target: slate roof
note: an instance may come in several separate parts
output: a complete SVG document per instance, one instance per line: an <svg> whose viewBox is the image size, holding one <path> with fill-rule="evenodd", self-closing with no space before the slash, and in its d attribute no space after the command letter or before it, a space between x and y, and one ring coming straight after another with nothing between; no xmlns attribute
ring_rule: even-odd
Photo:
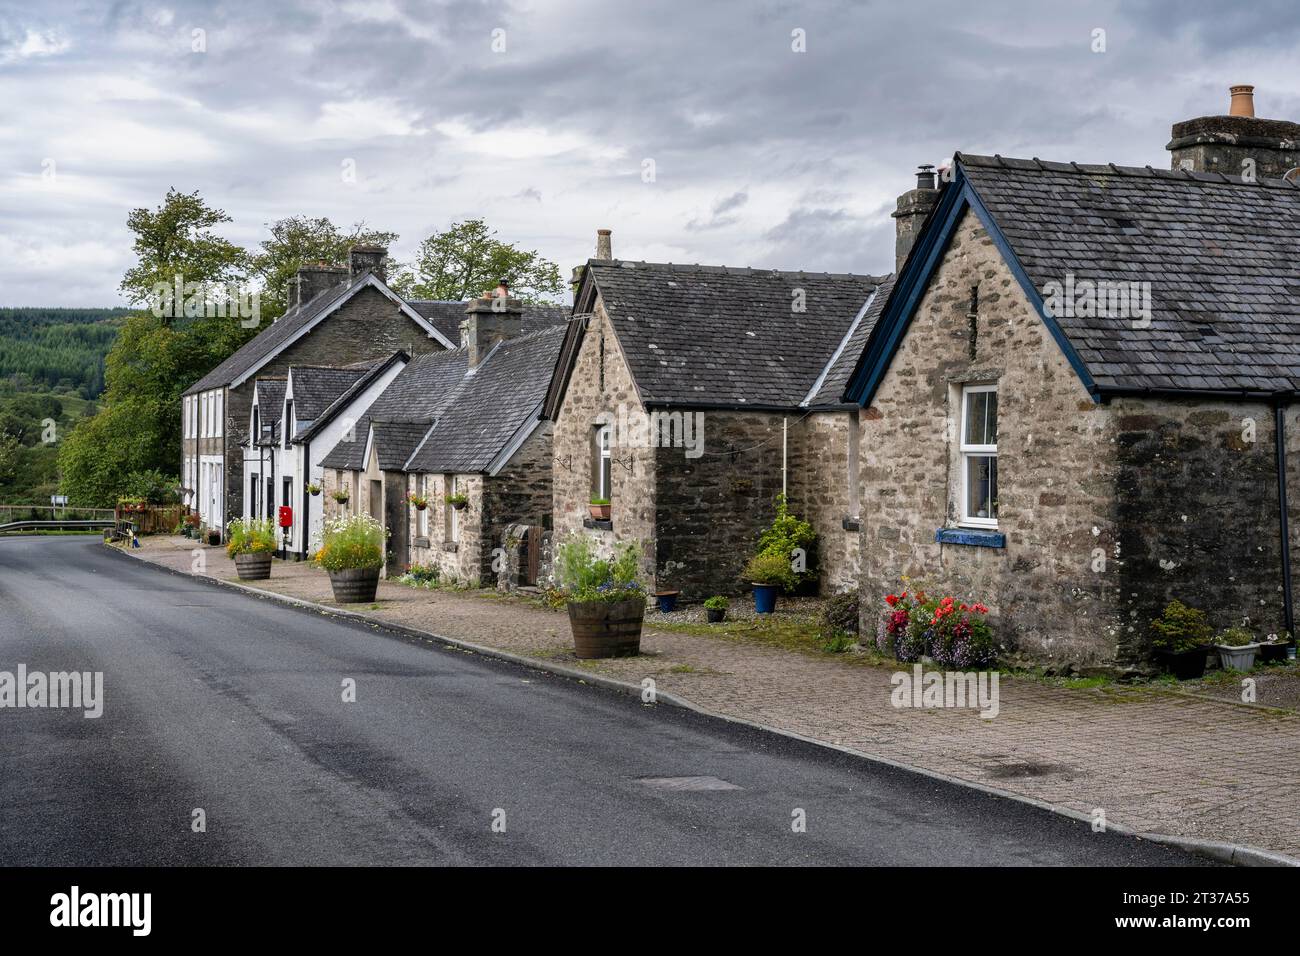
<svg viewBox="0 0 1300 956"><path fill-rule="evenodd" d="M1273 392L1300 389L1300 189L1281 180L1242 181L1239 177L1158 169L1084 165L957 154L963 173L1001 230L1034 287L1041 291L1050 279L1063 283L1068 272L1078 279L1150 282L1151 327L1139 329L1131 318L1057 317L1057 322L1101 390L1142 388Z"/></svg>
<svg viewBox="0 0 1300 956"><path fill-rule="evenodd" d="M283 399L287 384L286 378L258 378L255 385L257 391L260 423L263 427L271 425L271 434L255 442L260 445L266 445L278 442L279 424L283 409Z"/></svg>
<svg viewBox="0 0 1300 956"><path fill-rule="evenodd" d="M847 400L842 396L870 335L881 316L895 284L896 275L889 275L878 287L866 305L865 311L846 335L839 353L833 359L815 393L808 399L807 404L811 407L840 404Z"/></svg>
<svg viewBox="0 0 1300 956"><path fill-rule="evenodd" d="M807 398L869 298L882 281L881 277L591 259L586 265L612 322L643 401L658 404L797 407ZM792 310L795 289L803 289L805 312Z"/></svg>
<svg viewBox="0 0 1300 956"><path fill-rule="evenodd" d="M307 427L340 397L377 366L381 362L376 361L340 368L315 366L292 366L290 370L293 382L294 416L300 431Z"/></svg>
<svg viewBox="0 0 1300 956"><path fill-rule="evenodd" d="M538 419L564 339L565 327L553 326L543 330L499 343L474 372L463 377L453 396L444 405L420 445L407 462L404 470L415 472L486 473L495 460Z"/></svg>
<svg viewBox="0 0 1300 956"><path fill-rule="evenodd" d="M348 295L351 290L350 282L343 282L321 293L302 306L295 305L228 357L215 368L187 389L185 394L225 386L284 347L299 331L322 313Z"/></svg>
<svg viewBox="0 0 1300 956"><path fill-rule="evenodd" d="M429 425L424 423L372 421L375 437L379 467L384 471L397 471L402 470L406 462L428 432Z"/></svg>
<svg viewBox="0 0 1300 956"><path fill-rule="evenodd" d="M460 343L460 324L464 319L468 301L426 300L407 300L410 306L433 325L453 343ZM566 323L571 313L570 307L565 305L537 304L524 304L522 317L523 333L526 334Z"/></svg>

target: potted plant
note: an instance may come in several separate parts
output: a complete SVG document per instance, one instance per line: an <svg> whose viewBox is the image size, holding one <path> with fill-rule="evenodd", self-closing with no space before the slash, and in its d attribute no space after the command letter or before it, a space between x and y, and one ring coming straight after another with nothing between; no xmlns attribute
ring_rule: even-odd
<svg viewBox="0 0 1300 956"><path fill-rule="evenodd" d="M1285 632L1281 634L1269 634L1258 651L1258 660L1262 663L1274 663L1286 661L1288 650L1291 646L1291 635Z"/></svg>
<svg viewBox="0 0 1300 956"><path fill-rule="evenodd" d="M276 549L276 530L270 519L237 519L229 523L228 532L227 554L235 561L237 573L240 580L262 580L270 578L273 553Z"/></svg>
<svg viewBox="0 0 1300 956"><path fill-rule="evenodd" d="M407 499L416 510L421 512L427 509L429 502L428 497L411 491L407 496Z"/></svg>
<svg viewBox="0 0 1300 956"><path fill-rule="evenodd" d="M1214 645L1219 654L1221 666L1226 670L1248 671L1254 666L1256 654L1261 645L1250 631L1239 625L1222 630Z"/></svg>
<svg viewBox="0 0 1300 956"><path fill-rule="evenodd" d="M661 613L670 613L675 611L680 591L676 590L655 591L655 597L657 602L658 608Z"/></svg>
<svg viewBox="0 0 1300 956"><path fill-rule="evenodd" d="M323 532L321 547L314 558L329 574L335 599L340 603L369 603L374 601L384 557L385 532L381 524L368 515L359 514L334 519L326 522Z"/></svg>
<svg viewBox="0 0 1300 956"><path fill-rule="evenodd" d="M457 510L462 510L466 508L469 502L468 496L462 493L450 494L444 496L444 502Z"/></svg>
<svg viewBox="0 0 1300 956"><path fill-rule="evenodd" d="M1165 608L1160 618L1151 621L1153 651L1164 668L1180 680L1200 678L1204 673L1208 648L1213 632L1203 611L1188 607L1178 600L1172 600Z"/></svg>
<svg viewBox="0 0 1300 956"><path fill-rule="evenodd" d="M795 582L795 576L788 559L782 553L760 552L748 562L744 574L753 587L755 609L757 614L769 614L774 612L779 591L792 587Z"/></svg>
<svg viewBox="0 0 1300 956"><path fill-rule="evenodd" d="M207 531L207 535L206 539L209 546L217 547L221 544L222 533L219 529L209 527Z"/></svg>
<svg viewBox="0 0 1300 956"><path fill-rule="evenodd" d="M309 482L306 486L306 490L308 494L314 497L319 496L322 490L320 485L314 482Z"/></svg>
<svg viewBox="0 0 1300 956"><path fill-rule="evenodd" d="M709 598L704 602L704 606L708 623L719 623L724 621L729 604L728 598L724 596L718 595Z"/></svg>
<svg viewBox="0 0 1300 956"><path fill-rule="evenodd" d="M330 497L341 506L347 504L350 498L350 494L347 488L340 488L330 493Z"/></svg>
<svg viewBox="0 0 1300 956"><path fill-rule="evenodd" d="M590 499L589 508L589 513L591 518L597 520L610 520L611 516L611 501L606 498L594 497Z"/></svg>
<svg viewBox="0 0 1300 956"><path fill-rule="evenodd" d="M640 555L639 547L630 543L619 546L611 559L597 558L592 541L584 536L576 536L558 546L556 553L556 575L565 597L577 657L586 659L638 655L646 605L645 594L637 580Z"/></svg>

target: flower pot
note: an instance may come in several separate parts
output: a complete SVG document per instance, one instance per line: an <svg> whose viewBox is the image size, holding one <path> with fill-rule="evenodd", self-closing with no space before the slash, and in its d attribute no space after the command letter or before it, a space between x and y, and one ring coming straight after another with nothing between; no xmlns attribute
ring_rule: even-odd
<svg viewBox="0 0 1300 956"><path fill-rule="evenodd" d="M1260 643L1253 643L1245 645L1232 646L1217 644L1213 645L1219 654L1221 666L1226 670L1248 671L1254 666L1256 654L1260 647Z"/></svg>
<svg viewBox="0 0 1300 956"><path fill-rule="evenodd" d="M658 608L661 613L669 613L675 611L680 591L672 591L655 592Z"/></svg>
<svg viewBox="0 0 1300 956"><path fill-rule="evenodd" d="M218 531L208 531L208 544L211 546L219 546L221 542L221 533Z"/></svg>
<svg viewBox="0 0 1300 956"><path fill-rule="evenodd" d="M708 623L720 623L725 620L726 613L726 609L706 609L706 614Z"/></svg>
<svg viewBox="0 0 1300 956"><path fill-rule="evenodd" d="M593 504L589 504L589 513L591 518L595 520L610 520L612 505L608 504L601 505Z"/></svg>
<svg viewBox="0 0 1300 956"><path fill-rule="evenodd" d="M1274 642L1261 644L1257 658L1260 663L1276 663L1286 661L1288 649L1292 646L1289 642Z"/></svg>
<svg viewBox="0 0 1300 956"><path fill-rule="evenodd" d="M235 561L237 573L240 580L267 580L271 575L272 554L268 552L262 553L243 553L235 555Z"/></svg>
<svg viewBox="0 0 1300 956"><path fill-rule="evenodd" d="M1207 660L1207 647L1198 647L1187 651L1175 652L1163 650L1157 650L1154 654L1164 670L1171 673L1179 680L1197 679L1203 676Z"/></svg>
<svg viewBox="0 0 1300 956"><path fill-rule="evenodd" d="M423 504L414 504L415 509L419 512L423 512L428 508L427 503Z"/></svg>
<svg viewBox="0 0 1300 956"><path fill-rule="evenodd" d="M320 495L321 491L320 489L309 491L309 493L312 497L316 497Z"/></svg>
<svg viewBox="0 0 1300 956"><path fill-rule="evenodd" d="M642 628L645 610L645 600L638 597L618 602L569 602L567 606L574 642L576 657L584 659L631 656L639 653Z"/></svg>
<svg viewBox="0 0 1300 956"><path fill-rule="evenodd" d="M370 603L375 600L381 567L371 568L351 568L329 572L330 579L335 599L339 603Z"/></svg>
<svg viewBox="0 0 1300 956"><path fill-rule="evenodd" d="M756 614L769 614L774 612L780 586L754 583L753 589Z"/></svg>

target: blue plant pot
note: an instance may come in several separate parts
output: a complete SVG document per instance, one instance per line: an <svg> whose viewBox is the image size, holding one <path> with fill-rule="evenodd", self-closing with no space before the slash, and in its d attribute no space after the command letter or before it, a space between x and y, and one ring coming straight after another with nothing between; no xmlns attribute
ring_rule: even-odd
<svg viewBox="0 0 1300 956"><path fill-rule="evenodd" d="M660 592L655 595L657 600L658 608L661 613L668 613L673 612L676 608L679 592L675 591L669 592Z"/></svg>
<svg viewBox="0 0 1300 956"><path fill-rule="evenodd" d="M778 586L773 585L753 584L756 614L769 614L774 612L778 593Z"/></svg>

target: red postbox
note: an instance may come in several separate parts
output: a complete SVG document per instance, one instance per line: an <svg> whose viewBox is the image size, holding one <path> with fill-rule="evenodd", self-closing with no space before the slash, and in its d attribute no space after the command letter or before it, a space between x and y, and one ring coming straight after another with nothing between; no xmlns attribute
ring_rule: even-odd
<svg viewBox="0 0 1300 956"><path fill-rule="evenodd" d="M291 506L279 506L278 511L278 523L279 527L286 529L291 527L293 523L293 512Z"/></svg>

